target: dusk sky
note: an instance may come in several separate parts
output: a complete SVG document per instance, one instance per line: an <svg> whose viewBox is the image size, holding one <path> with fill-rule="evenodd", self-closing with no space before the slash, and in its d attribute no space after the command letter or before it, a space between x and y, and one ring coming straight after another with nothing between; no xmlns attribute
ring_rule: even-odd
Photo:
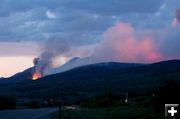
<svg viewBox="0 0 180 119"><path fill-rule="evenodd" d="M64 63L68 60L74 57L93 57L99 60L125 62L135 62L148 63L170 59L180 59L180 29L179 20L175 17L176 10L180 8L180 0L1 0L0 3L0 77L7 77L30 67L33 66L33 58L44 56L43 54L48 54L50 60L53 60L53 65L58 66Z"/></svg>

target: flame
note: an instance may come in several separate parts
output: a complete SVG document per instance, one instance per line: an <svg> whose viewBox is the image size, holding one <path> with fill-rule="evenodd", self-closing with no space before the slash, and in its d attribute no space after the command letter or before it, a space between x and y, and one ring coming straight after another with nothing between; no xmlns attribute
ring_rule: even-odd
<svg viewBox="0 0 180 119"><path fill-rule="evenodd" d="M41 78L42 75L39 73L34 73L32 76L32 80L39 80L37 79Z"/></svg>

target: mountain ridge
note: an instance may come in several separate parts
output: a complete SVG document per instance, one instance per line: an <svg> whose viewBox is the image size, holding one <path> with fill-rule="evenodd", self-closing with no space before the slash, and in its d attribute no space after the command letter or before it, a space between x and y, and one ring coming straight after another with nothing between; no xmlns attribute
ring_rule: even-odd
<svg viewBox="0 0 180 119"><path fill-rule="evenodd" d="M81 92L104 92L108 90L115 92L134 92L138 93L146 91L152 91L156 88L162 84L163 80L171 80L175 79L180 81L180 60L169 60L165 61L156 63L142 65L138 66L122 68L123 67L118 67L117 63L103 63L91 65L84 66L77 68L64 72L43 77L35 81L29 80L13 83L7 84L5 85L1 84L0 89L0 94L7 94L11 95L14 94L18 96L30 96L30 97L34 96L40 98L48 96L53 96L57 95L57 92L60 91L63 93L72 92L70 93ZM119 65L120 66L121 62Z"/></svg>

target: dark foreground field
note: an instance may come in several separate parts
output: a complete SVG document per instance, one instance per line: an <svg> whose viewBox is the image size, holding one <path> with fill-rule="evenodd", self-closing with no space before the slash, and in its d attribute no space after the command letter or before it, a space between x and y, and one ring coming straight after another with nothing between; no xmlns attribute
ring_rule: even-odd
<svg viewBox="0 0 180 119"><path fill-rule="evenodd" d="M56 108L42 108L38 109L26 109L12 110L8 110L0 111L0 119L53 119L51 115L59 109Z"/></svg>
<svg viewBox="0 0 180 119"><path fill-rule="evenodd" d="M132 104L127 104L129 105L124 105L119 107L111 108L105 108L101 109L97 108L83 108L77 109L79 108L71 109L65 109L67 108L62 109L62 119L164 119L164 115L165 114L154 111L154 109L149 106L140 105ZM57 112L53 114L54 119L58 119L58 114Z"/></svg>
<svg viewBox="0 0 180 119"><path fill-rule="evenodd" d="M160 113L156 113L158 112L153 111L153 109L145 106L131 105L124 105L124 106L113 108L105 108L101 109L97 108L71 108L63 107L61 113L61 119L163 119L164 117L165 116ZM0 111L0 113L1 119L59 119L59 113L57 110L57 108L51 109L32 109L18 110L4 111Z"/></svg>

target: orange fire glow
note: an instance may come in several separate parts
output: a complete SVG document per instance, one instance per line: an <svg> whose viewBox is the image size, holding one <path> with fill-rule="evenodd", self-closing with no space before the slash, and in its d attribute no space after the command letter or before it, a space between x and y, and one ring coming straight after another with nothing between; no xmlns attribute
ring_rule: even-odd
<svg viewBox="0 0 180 119"><path fill-rule="evenodd" d="M32 80L39 80L37 79L41 78L41 74L39 73L34 73L32 76Z"/></svg>

